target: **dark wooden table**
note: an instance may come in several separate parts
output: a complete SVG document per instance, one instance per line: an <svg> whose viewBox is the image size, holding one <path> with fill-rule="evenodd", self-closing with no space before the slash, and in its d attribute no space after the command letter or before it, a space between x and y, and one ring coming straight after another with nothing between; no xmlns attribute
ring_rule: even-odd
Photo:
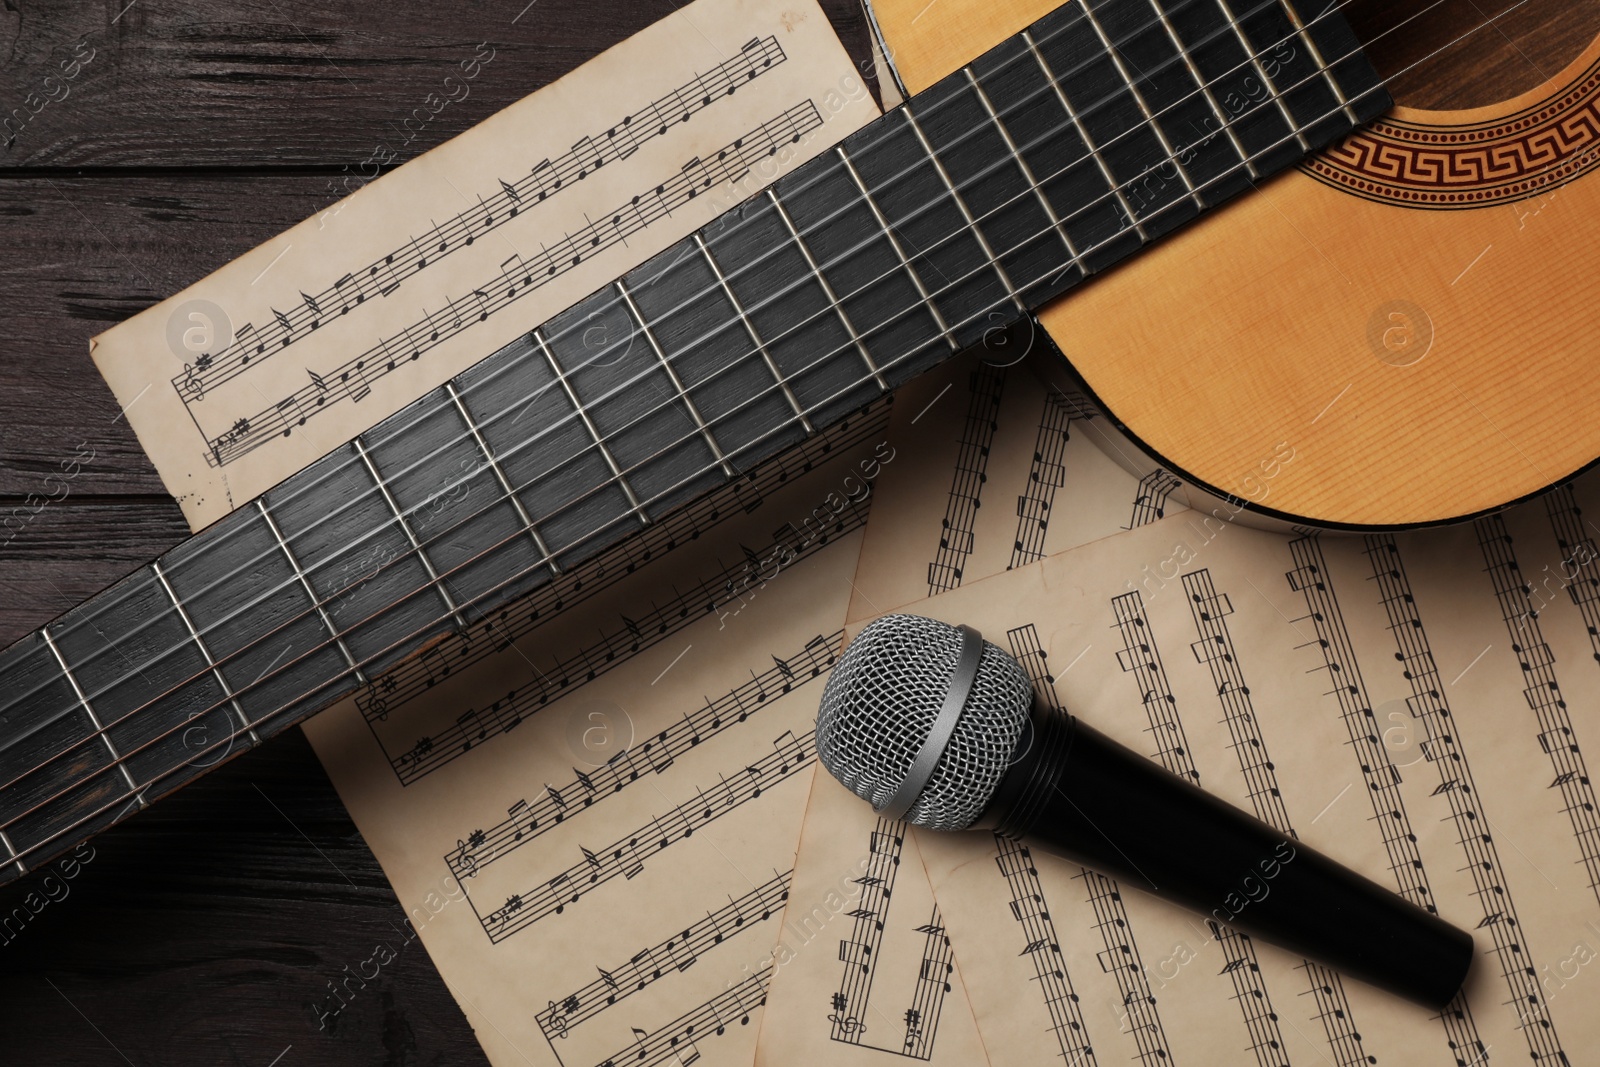
<svg viewBox="0 0 1600 1067"><path fill-rule="evenodd" d="M380 145L404 160L435 146L673 10L673 0L388 0L132 0L69 4L0 0L0 124L0 306L0 648L184 538L186 528L88 358L88 338L203 276L327 204ZM333 978L370 957L377 942L403 942L403 911L302 736L294 730L94 841L94 858L48 900L37 877L0 891L0 917L47 899L25 924L0 937L0 1063L24 1065L388 1065L485 1063L471 1030L418 941L412 943L323 1031L312 1008ZM1500 99L1561 68L1600 27L1600 6L1583 0L1526 0L1494 27L1404 76L1397 93L1410 103L1464 106ZM1387 36L1375 49L1381 68L1399 70L1515 0L1446 0L1427 25ZM413 136L400 125L482 41L495 49L464 101L450 104ZM867 37L855 0L822 0L855 59L865 58ZM1356 0L1353 10L1369 39L1397 20L1391 4ZM64 496L51 476L72 455L90 455Z"/></svg>

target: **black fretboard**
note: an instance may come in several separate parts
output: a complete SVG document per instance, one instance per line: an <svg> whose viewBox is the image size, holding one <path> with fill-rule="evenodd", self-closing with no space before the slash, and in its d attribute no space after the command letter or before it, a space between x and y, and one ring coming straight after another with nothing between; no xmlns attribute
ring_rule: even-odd
<svg viewBox="0 0 1600 1067"><path fill-rule="evenodd" d="M1335 5L1320 0L1088 0L1061 8L627 275L482 362L0 655L0 864L9 877L27 871L234 754L367 684L430 638L470 626L512 598L523 595L874 399L1385 110L1390 102Z"/></svg>

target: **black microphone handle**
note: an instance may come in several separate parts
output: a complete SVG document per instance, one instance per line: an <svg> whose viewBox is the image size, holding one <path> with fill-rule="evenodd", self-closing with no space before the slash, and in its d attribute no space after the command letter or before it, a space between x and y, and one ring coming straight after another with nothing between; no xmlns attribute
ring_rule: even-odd
<svg viewBox="0 0 1600 1067"><path fill-rule="evenodd" d="M1068 715L1037 699L1016 758L975 829L990 829L1116 877L1122 885L1139 887L1194 910L1206 917L1434 1009L1443 1008L1460 990L1475 950L1471 936L1250 815L1227 804Z"/></svg>

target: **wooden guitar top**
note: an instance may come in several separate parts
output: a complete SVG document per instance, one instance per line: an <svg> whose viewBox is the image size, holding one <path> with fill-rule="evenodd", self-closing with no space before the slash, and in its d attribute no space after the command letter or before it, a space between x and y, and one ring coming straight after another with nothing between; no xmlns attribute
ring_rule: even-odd
<svg viewBox="0 0 1600 1067"><path fill-rule="evenodd" d="M1536 492L1600 459L1599 258L1600 167L1600 45L1591 26L1580 26L1564 55L1540 69L1527 59L1526 91L1498 103L1452 112L1400 106L1384 119L1045 309L1040 318L1090 391L1130 436L1164 465L1199 485L1250 500L1272 514L1322 525L1405 525L1463 518ZM881 0L873 6L902 76L913 93L1052 8L1047 0ZM1352 20L1390 75L1483 22L1450 9L1430 27L1431 10L1389 35ZM1462 85L1474 77L1470 67L1450 72ZM1401 34L1438 41L1425 51Z"/></svg>

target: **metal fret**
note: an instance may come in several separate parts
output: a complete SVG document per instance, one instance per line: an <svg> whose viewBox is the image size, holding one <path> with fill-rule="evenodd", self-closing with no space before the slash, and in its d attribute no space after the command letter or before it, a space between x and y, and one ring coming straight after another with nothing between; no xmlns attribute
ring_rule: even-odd
<svg viewBox="0 0 1600 1067"><path fill-rule="evenodd" d="M1058 100L1108 185L1116 201L1129 220L1141 241L1149 242L1149 237L1122 191L1120 182L1116 179L1087 130L1083 125L1029 31L1023 30L1020 36L1053 89Z"/></svg>
<svg viewBox="0 0 1600 1067"><path fill-rule="evenodd" d="M1216 98L1212 85L1201 74L1163 9L1159 5L1158 0L1149 0L1150 5L1193 79L1201 89L1209 106L1238 155L1248 168L1253 180L1259 178L1260 174L1251 155L1239 140L1231 122Z"/></svg>
<svg viewBox="0 0 1600 1067"><path fill-rule="evenodd" d="M836 147L834 151L841 160L887 238L924 304L930 311L936 324L954 353L963 347L957 342L944 318L912 265L895 233L868 190L866 185L842 147Z"/></svg>
<svg viewBox="0 0 1600 1067"><path fill-rule="evenodd" d="M21 859L8 834L0 829L0 844L4 845L10 856L11 864L15 866L20 874L24 875L28 873L28 869Z"/></svg>
<svg viewBox="0 0 1600 1067"><path fill-rule="evenodd" d="M148 806L136 782L106 732L105 728L89 703L86 695L46 627L40 631L42 638L53 654L95 730L135 796L141 808Z"/></svg>
<svg viewBox="0 0 1600 1067"><path fill-rule="evenodd" d="M513 490L509 480L498 463L452 381L446 381L444 387L473 437L485 461L536 547L541 558L555 575L559 575L561 571L555 559L520 500Z"/></svg>
<svg viewBox="0 0 1600 1067"><path fill-rule="evenodd" d="M769 186L766 194L806 262L810 270L822 288L825 296L835 309L838 318L847 331L871 375L881 389L887 392L891 388L880 371L865 344L846 313L835 291L821 270L791 217L774 190Z"/></svg>
<svg viewBox="0 0 1600 1067"><path fill-rule="evenodd" d="M688 412L710 448L712 454L729 478L737 477L740 473L726 458L677 373L669 361L663 348L648 325L645 318L621 280L617 279L613 286L624 301Z"/></svg>
<svg viewBox="0 0 1600 1067"><path fill-rule="evenodd" d="M1263 87L1271 97L1304 152L1310 153L1312 148L1303 131L1289 110L1283 97L1276 91L1272 82L1261 65L1254 49L1234 15L1230 0L1215 0L1244 50L1257 74L1261 78Z"/></svg>
<svg viewBox="0 0 1600 1067"><path fill-rule="evenodd" d="M352 443L416 555L422 564L432 584L452 617L460 628L466 630L467 624L416 536L371 458L360 437L356 437Z"/></svg>
<svg viewBox="0 0 1600 1067"><path fill-rule="evenodd" d="M1089 0L1083 0L1081 6L1085 19L1094 31L1119 74L1127 85L1132 96L1146 120L1146 125L1156 136L1165 155L1177 171L1195 205L1203 211L1206 206L1184 167L1177 157L1177 153L1161 128L1137 84L1137 80L1130 74L1119 53L1093 11L1093 7Z"/></svg>
<svg viewBox="0 0 1600 1067"><path fill-rule="evenodd" d="M935 170L945 185L954 203L1005 287L1009 295L1021 313L1026 316L1030 310L1021 298L1019 292L985 236L915 117L908 104L903 111L908 124L932 163Z"/></svg>
<svg viewBox="0 0 1600 1067"><path fill-rule="evenodd" d="M578 396L568 380L565 372L555 358L541 330L535 329L533 336L564 391L592 438L597 449L611 471L615 480L624 493L632 510L644 526L650 522L630 484L624 479L621 469Z"/></svg>
<svg viewBox="0 0 1600 1067"><path fill-rule="evenodd" d="M1050 222L1061 238L1069 257L1084 275L1089 273L1065 227L1064 221L1060 219L1043 191L1042 186L1003 123L987 92L978 81L971 68L967 67L963 71L1009 151L1018 165Z"/></svg>
<svg viewBox="0 0 1600 1067"><path fill-rule="evenodd" d="M1311 58L1318 66L1324 79L1335 96L1346 116L1353 125L1360 125L1361 121L1354 111L1341 87L1333 76L1332 65L1328 63L1298 14L1293 3L1285 2L1282 6L1295 28L1298 35L1303 39L1311 54Z"/></svg>
<svg viewBox="0 0 1600 1067"><path fill-rule="evenodd" d="M724 294L743 323L747 332L791 407L794 411L806 433L814 433L815 429L776 363L771 356L742 305L732 290L701 235L697 232L692 236L704 260L716 279Z"/></svg>
<svg viewBox="0 0 1600 1067"><path fill-rule="evenodd" d="M236 713L242 726L253 744L259 744L260 738L253 729L249 718L228 685L196 626L156 560L151 564L151 568L173 605L178 615Z"/></svg>
<svg viewBox="0 0 1600 1067"><path fill-rule="evenodd" d="M259 511L310 599L318 614L336 645L346 660L359 685L366 685L369 681L326 611L322 602L303 571L277 523L266 505L264 497L258 497L256 501Z"/></svg>

